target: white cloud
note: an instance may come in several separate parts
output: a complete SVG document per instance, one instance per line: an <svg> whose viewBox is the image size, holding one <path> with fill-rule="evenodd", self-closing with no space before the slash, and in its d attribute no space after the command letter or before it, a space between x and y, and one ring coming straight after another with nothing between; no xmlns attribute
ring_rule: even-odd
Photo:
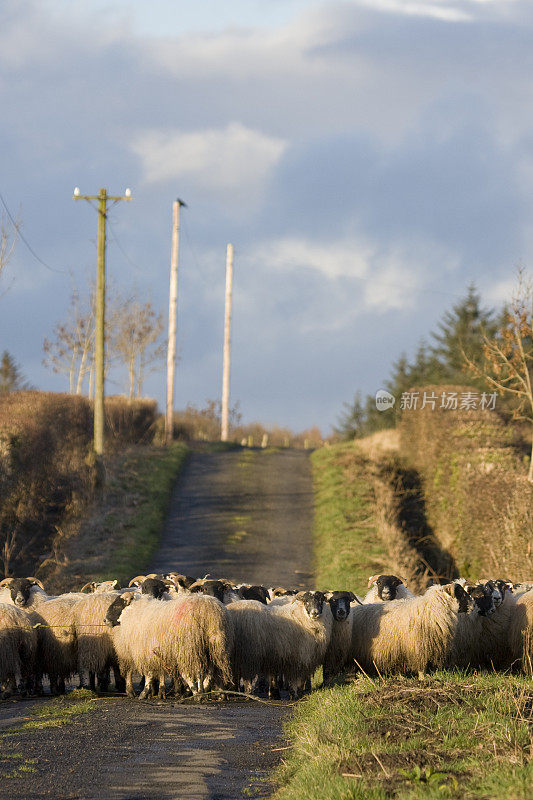
<svg viewBox="0 0 533 800"><path fill-rule="evenodd" d="M349 241L330 243L314 242L304 238L294 237L288 237L263 243L247 252L244 257L252 261L260 261L280 270L299 268L307 268L316 269L329 278L336 278L341 276L354 277L364 277L368 270L368 265L373 253L373 248L369 245L361 242Z"/></svg>
<svg viewBox="0 0 533 800"><path fill-rule="evenodd" d="M150 131L140 134L131 147L141 160L144 180L148 183L156 183L180 178L193 180L197 189L217 193L232 192L242 196L257 195L263 187L264 182L273 166L278 162L286 148L287 144L283 139L272 137L234 122L223 128L184 132L167 133L160 131Z"/></svg>
<svg viewBox="0 0 533 800"><path fill-rule="evenodd" d="M343 279L347 284L359 287L349 299L352 313L359 309L370 310L378 313L414 307L419 300L420 291L424 290L432 273L430 265L435 262L449 270L453 270L456 262L450 253L444 255L442 247L418 244L409 248L394 246L384 249L361 237L334 242L316 242L309 239L288 237L255 245L243 253L243 261L264 264L283 272L305 269L316 270L329 279Z"/></svg>
<svg viewBox="0 0 533 800"><path fill-rule="evenodd" d="M430 2L424 2L424 0L419 0L419 2L407 2L403 0L357 0L362 5L367 6L375 10L410 16L416 16L427 17L448 22L461 22L470 21L472 18L470 14L458 8L450 6L449 0L445 0L446 6L439 4L438 0Z"/></svg>

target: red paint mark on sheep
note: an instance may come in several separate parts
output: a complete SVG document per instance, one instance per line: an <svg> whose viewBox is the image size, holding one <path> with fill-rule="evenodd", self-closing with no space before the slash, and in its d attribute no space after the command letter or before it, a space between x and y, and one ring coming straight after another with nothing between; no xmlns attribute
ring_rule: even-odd
<svg viewBox="0 0 533 800"><path fill-rule="evenodd" d="M192 609L193 605L193 601L188 600L179 603L173 615L173 622L178 625L181 624L184 618Z"/></svg>

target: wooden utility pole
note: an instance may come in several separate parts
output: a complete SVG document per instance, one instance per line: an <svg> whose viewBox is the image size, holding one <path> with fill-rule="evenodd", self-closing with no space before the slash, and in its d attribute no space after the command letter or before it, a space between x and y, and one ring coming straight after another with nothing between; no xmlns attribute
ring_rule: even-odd
<svg viewBox="0 0 533 800"><path fill-rule="evenodd" d="M94 449L97 471L103 481L104 425L104 392L105 356L105 269L107 202L131 201L131 191L126 189L124 196L110 196L105 188L100 188L98 196L81 195L79 189L75 188L73 196L74 200L83 199L93 205L92 201L98 201L97 254L96 309L95 334L95 385L94 408Z"/></svg>
<svg viewBox="0 0 533 800"><path fill-rule="evenodd" d="M167 359L167 391L165 425L165 445L170 445L173 439L173 420L174 386L176 351L177 300L178 292L178 262L179 242L180 210L181 206L187 207L183 200L177 199L173 204L172 231L171 260L169 302L169 313Z"/></svg>
<svg viewBox="0 0 533 800"><path fill-rule="evenodd" d="M229 394L230 372L230 353L231 331L231 307L232 297L233 263L234 249L232 244L227 244L226 271L225 312L224 341L223 368L222 402L221 409L221 441L228 441L229 425Z"/></svg>

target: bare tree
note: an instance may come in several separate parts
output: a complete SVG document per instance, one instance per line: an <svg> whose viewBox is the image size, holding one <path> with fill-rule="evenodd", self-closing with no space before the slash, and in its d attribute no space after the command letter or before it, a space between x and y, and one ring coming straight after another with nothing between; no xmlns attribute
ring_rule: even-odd
<svg viewBox="0 0 533 800"><path fill-rule="evenodd" d="M89 297L82 299L78 290L74 289L71 295L71 302L66 321L56 325L53 332L54 336L52 340L45 338L43 344L45 356L43 360L44 365L52 368L54 372L67 374L69 379L69 393L81 394L85 376L92 370L94 343L95 317L95 302L94 289L90 289Z"/></svg>
<svg viewBox="0 0 533 800"><path fill-rule="evenodd" d="M164 343L159 342L164 326L164 318L162 313L157 314L150 301L142 304L136 297L131 297L116 304L112 319L112 332L110 337L111 347L125 365L127 370L129 382L129 397L141 396L144 380L149 372L162 366L165 352Z"/></svg>
<svg viewBox="0 0 533 800"><path fill-rule="evenodd" d="M528 479L533 484L533 284L526 274L525 269L521 267L518 271L517 287L505 315L505 321L493 336L483 335L484 361L482 365L476 364L465 356L466 363L474 373L485 378L489 384L501 394L513 398L513 415L515 419L526 421L532 426L532 445Z"/></svg>

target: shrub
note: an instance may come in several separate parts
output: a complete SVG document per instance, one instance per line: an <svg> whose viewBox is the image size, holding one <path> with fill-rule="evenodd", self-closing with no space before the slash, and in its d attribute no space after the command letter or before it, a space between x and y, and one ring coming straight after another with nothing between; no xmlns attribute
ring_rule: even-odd
<svg viewBox="0 0 533 800"><path fill-rule="evenodd" d="M400 423L401 451L421 475L426 500L428 520L443 547L450 551L463 575L477 577L484 573L496 575L506 574L515 579L529 578L533 567L529 540L533 524L533 488L528 482L514 427L502 419L495 410L442 410L437 403L435 408L404 410ZM429 386L420 391L440 393L473 391L470 387L446 386Z"/></svg>

